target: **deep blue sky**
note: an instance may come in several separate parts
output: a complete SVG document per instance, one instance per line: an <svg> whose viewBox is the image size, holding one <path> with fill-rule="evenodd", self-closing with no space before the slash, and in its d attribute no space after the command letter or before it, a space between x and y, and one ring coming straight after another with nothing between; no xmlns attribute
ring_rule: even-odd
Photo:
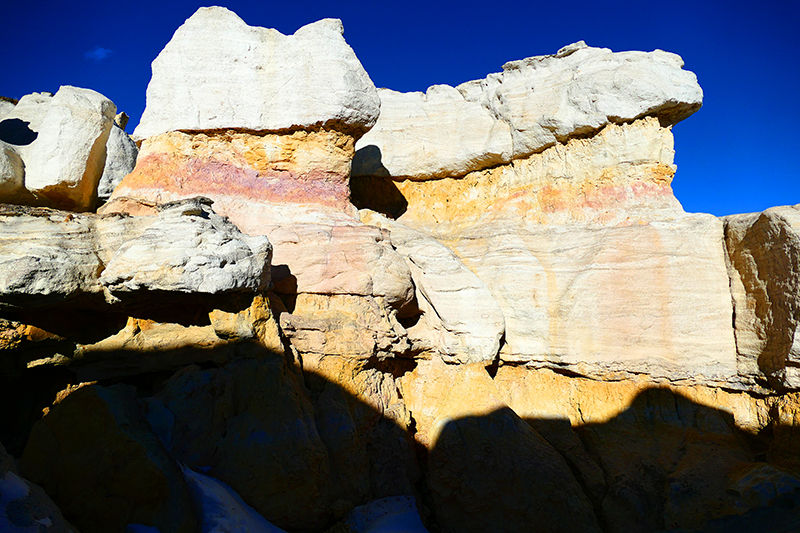
<svg viewBox="0 0 800 533"><path fill-rule="evenodd" d="M682 55L688 69L696 73L706 96L702 110L675 127L677 175L672 186L686 210L724 214L759 211L771 206L800 203L800 101L800 3L719 1L623 2L584 1L556 2L519 1L447 2L426 1L378 2L337 1L255 2L229 1L223 5L238 13L249 25L272 27L286 34L323 17L338 17L344 21L345 36L376 85L402 91L423 90L434 83L458 84L499 70L505 61L556 52L562 46L582 39L592 46L607 47L615 51L664 49ZM205 3L186 0L136 0L129 2L73 2L29 0L22 2L3 2L0 8L0 49L3 53L0 95L17 98L34 91L56 91L61 84L87 87L104 93L132 117L127 131L132 131L143 111L151 63L181 23Z"/></svg>

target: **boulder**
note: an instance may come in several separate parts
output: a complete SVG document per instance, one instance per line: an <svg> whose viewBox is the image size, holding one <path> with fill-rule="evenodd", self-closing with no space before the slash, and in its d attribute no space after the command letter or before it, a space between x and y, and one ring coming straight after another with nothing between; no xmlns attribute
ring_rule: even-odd
<svg viewBox="0 0 800 533"><path fill-rule="evenodd" d="M117 115L114 125L111 129L106 146L106 157L104 169L97 188L98 201L102 203L107 201L116 187L135 167L138 151L136 144L116 121L122 113ZM127 122L127 114L124 121Z"/></svg>
<svg viewBox="0 0 800 533"><path fill-rule="evenodd" d="M463 175L469 172L509 162L512 156L512 138L509 124L494 117L489 110L477 102L467 101L457 89L446 85L434 85L425 92L400 93L389 89L378 89L381 102L381 112L375 127L357 142L357 154L353 163L353 176L387 176L426 179Z"/></svg>
<svg viewBox="0 0 800 533"><path fill-rule="evenodd" d="M381 91L381 116L373 129L360 140L357 146L359 155L354 163L354 175L390 175L398 178L425 179L459 176L527 156L574 137L595 133L610 123L623 123L647 116L657 117L663 125L674 124L695 112L702 104L702 92L693 73L682 70L683 62L679 56L664 51L612 53L609 49L588 47L582 41L563 48L554 55L533 57L504 64L502 73L490 74L486 79L467 82L453 89L447 86L433 86L425 93L400 93Z"/></svg>
<svg viewBox="0 0 800 533"><path fill-rule="evenodd" d="M137 298L137 293L168 292L195 294L218 294L263 289L268 286L272 248L266 237L251 237L243 234L227 220L213 212L208 199L197 199L193 201L179 201L159 206L159 216L140 235L123 243L106 262L98 281L115 299Z"/></svg>
<svg viewBox="0 0 800 533"><path fill-rule="evenodd" d="M248 26L233 12L221 7L200 8L181 26L153 63L153 77L147 89L147 107L133 135L136 140L175 130L189 131L231 129L273 132L322 126L349 132L356 138L372 127L379 113L380 102L374 86L350 47L344 42L342 23L336 19L327 19L305 26L288 37L273 29Z"/></svg>
<svg viewBox="0 0 800 533"><path fill-rule="evenodd" d="M292 530L318 530L326 523L328 508L327 493L329 474L328 454L316 430L313 409L298 378L286 364L282 355L258 360L237 361L218 369L201 370L196 367L187 367L173 376L150 404L149 412L153 413L155 401L159 403L169 412L167 439L169 449L183 463L194 470L204 472L228 485L268 521L283 529Z"/></svg>
<svg viewBox="0 0 800 533"><path fill-rule="evenodd" d="M38 205L45 205L75 211L87 211L94 207L97 185L103 172L106 156L106 146L117 107L109 100L95 91L63 85L55 95L40 93L25 96L0 122L0 140L14 145L25 165L25 187L36 197Z"/></svg>
<svg viewBox="0 0 800 533"><path fill-rule="evenodd" d="M34 532L61 533L78 533L77 529L70 525L63 517L61 512L42 488L29 482L20 476L14 460L0 444L0 531L12 533Z"/></svg>
<svg viewBox="0 0 800 533"><path fill-rule="evenodd" d="M403 377L403 395L424 436L429 448L427 480L438 522L443 530L464 532L493 531L523 531L535 524L538 531L601 531L589 500L561 455L504 403L489 374L481 364L449 366L431 361ZM415 416L418 408L422 409L421 417Z"/></svg>
<svg viewBox="0 0 800 533"><path fill-rule="evenodd" d="M765 377L773 387L800 389L800 336L797 331L800 320L800 213L800 206L773 207L761 213L724 216L726 244L734 307L734 326L741 374L753 377Z"/></svg>
<svg viewBox="0 0 800 533"><path fill-rule="evenodd" d="M62 392L49 412L34 426L21 459L21 470L24 476L43 487L65 513L84 532L122 531L129 524L142 524L162 531L195 532L197 525L189 493L180 468L165 450L141 413L132 387L125 385L106 387L95 385L81 385Z"/></svg>

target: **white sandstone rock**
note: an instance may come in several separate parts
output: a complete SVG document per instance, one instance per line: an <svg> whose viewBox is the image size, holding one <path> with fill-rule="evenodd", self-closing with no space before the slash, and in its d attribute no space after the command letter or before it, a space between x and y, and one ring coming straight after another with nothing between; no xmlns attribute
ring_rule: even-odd
<svg viewBox="0 0 800 533"><path fill-rule="evenodd" d="M800 206L772 207L762 213L732 215L724 218L731 287L735 312L734 327L739 358L740 374L751 377L765 375L774 387L800 388Z"/></svg>
<svg viewBox="0 0 800 533"><path fill-rule="evenodd" d="M391 231L391 241L396 250L406 261L416 288L418 304L423 314L416 325L408 330L409 337L418 345L427 344L436 351L448 362L467 363L482 361L492 362L497 355L505 328L504 318L501 310L485 283L472 272L446 247L428 235L369 211L362 211L362 221Z"/></svg>
<svg viewBox="0 0 800 533"><path fill-rule="evenodd" d="M182 25L153 63L153 76L147 90L147 106L133 137L139 139L174 130L206 130L233 128L263 131L276 131L326 125L345 131L351 131L357 137L372 127L379 113L380 103L375 87L353 52L342 37L343 27L338 19L326 19L303 27L288 37L275 30L248 26L234 13L222 7L200 8Z"/></svg>
<svg viewBox="0 0 800 533"><path fill-rule="evenodd" d="M43 92L24 96L0 124L7 124L14 119L21 130L18 135L27 136L21 145L11 140L25 165L25 187L43 203L67 210L86 211L93 207L97 185L105 166L106 144L117 107L101 94L91 90L63 85L53 97Z"/></svg>
<svg viewBox="0 0 800 533"><path fill-rule="evenodd" d="M489 288L506 318L505 344L499 354L503 361L570 368L572 372L609 378L616 373L643 373L671 379L697 379L712 382L733 382L738 381L734 339L731 326L732 308L724 257L722 223L712 215L692 214L665 220L620 227L580 225L561 226L514 223L508 220L461 229L458 234L439 236Z"/></svg>
<svg viewBox="0 0 800 533"><path fill-rule="evenodd" d="M166 205L157 216L137 216L75 214L47 209L6 206L0 213L0 308L26 308L63 305L102 309L108 305L139 306L172 304L175 297L194 293L213 294L253 291L268 286L271 248L266 237L250 237L241 233L233 224L213 212L205 199L193 199Z"/></svg>
<svg viewBox="0 0 800 533"><path fill-rule="evenodd" d="M637 51L614 53L607 49L589 47L581 42L564 48L554 55L533 57L504 64L502 73L489 74L486 79L467 82L455 88L464 98L454 98L444 86L433 86L425 96L420 93L401 94L381 90L381 115L372 132L361 139L357 145L359 155L354 162L354 175L387 175L417 179L457 176L530 155L569 138L593 133L610 123L622 123L646 116L657 116L664 125L673 124L687 117L701 107L703 94L694 74L681 68L684 64L679 56L659 50L647 53ZM489 114L479 115L470 103L481 105ZM462 125L472 123L473 130L463 131ZM383 170L375 163L378 152Z"/></svg>
<svg viewBox="0 0 800 533"><path fill-rule="evenodd" d="M381 114L375 127L358 141L359 152L354 160L352 175L386 175L419 178L458 176L479 168L485 168L509 161L512 154L512 137L508 124L498 120L484 107L478 103L465 100L457 90L447 85L436 85L429 88L426 93L417 92L405 93L384 89L378 91L381 101Z"/></svg>
<svg viewBox="0 0 800 533"><path fill-rule="evenodd" d="M9 113L13 110L16 104L16 100L11 99L6 97L0 97L0 121Z"/></svg>
<svg viewBox="0 0 800 533"><path fill-rule="evenodd" d="M214 294L244 290L254 290L267 287L272 248L265 236L251 237L240 232L233 224L210 209L208 200L195 199L166 204L160 208L158 219L137 237L124 243L107 263L98 281L115 296L123 299L138 291L155 291Z"/></svg>
<svg viewBox="0 0 800 533"><path fill-rule="evenodd" d="M116 187L135 167L138 151L136 144L119 125L115 123L111 130L106 146L106 157L104 169L97 188L98 199L104 202L108 200Z"/></svg>

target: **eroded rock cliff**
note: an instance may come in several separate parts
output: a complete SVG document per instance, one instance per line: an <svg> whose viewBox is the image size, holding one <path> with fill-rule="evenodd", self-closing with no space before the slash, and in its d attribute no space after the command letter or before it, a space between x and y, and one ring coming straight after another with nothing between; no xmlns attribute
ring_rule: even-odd
<svg viewBox="0 0 800 533"><path fill-rule="evenodd" d="M181 26L153 65L147 108L136 131L138 158L122 124L111 126L114 104L86 89L62 88L65 96L31 95L18 102L0 100L0 195L0 238L0 402L0 442L0 525L83 531L384 531L388 524L414 532L620 531L625 533L722 527L799 528L795 507L800 504L800 402L794 336L799 322L796 207L728 217L685 213L669 185L675 174L672 125L700 109L703 91L677 55L661 51L617 53L576 43L555 53L507 63L501 72L457 87L433 86L425 94L376 90L342 35L340 21L322 20L288 35L248 25L225 8L202 8ZM36 157L65 176L87 167L68 200L34 184L26 158L33 148L59 157ZM89 106L94 126L47 129L47 116L67 94ZM31 126L8 139L8 116ZM80 140L66 159L62 135ZM109 202L88 214L98 198Z"/></svg>

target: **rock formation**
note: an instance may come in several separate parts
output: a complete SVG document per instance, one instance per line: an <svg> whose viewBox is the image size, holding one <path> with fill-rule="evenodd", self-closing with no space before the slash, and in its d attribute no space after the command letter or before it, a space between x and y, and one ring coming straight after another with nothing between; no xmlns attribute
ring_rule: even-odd
<svg viewBox="0 0 800 533"><path fill-rule="evenodd" d="M0 111L0 201L7 203L45 206L77 211L87 211L94 208L98 195L106 198L111 182L117 182L133 169L136 159L136 146L120 127L112 127L116 107L110 100L95 91L63 85L55 95L48 93L34 93L23 97L17 102L2 101L5 109Z"/></svg>
<svg viewBox="0 0 800 533"><path fill-rule="evenodd" d="M381 532L386 530L459 532L576 531L639 532L725 528L799 529L795 507L800 504L800 350L795 345L800 247L797 206L721 218L684 212L669 185L675 173L672 125L700 109L703 91L677 55L661 51L615 53L576 42L552 55L514 61L482 80L405 94L375 87L345 40L340 21L327 19L287 34L248 25L226 8L202 8L183 24L154 62L145 111L131 141L112 103L92 90L72 88L0 101L0 201L0 295L0 403L0 488L0 530L7 521L20 530L143 531Z"/></svg>

